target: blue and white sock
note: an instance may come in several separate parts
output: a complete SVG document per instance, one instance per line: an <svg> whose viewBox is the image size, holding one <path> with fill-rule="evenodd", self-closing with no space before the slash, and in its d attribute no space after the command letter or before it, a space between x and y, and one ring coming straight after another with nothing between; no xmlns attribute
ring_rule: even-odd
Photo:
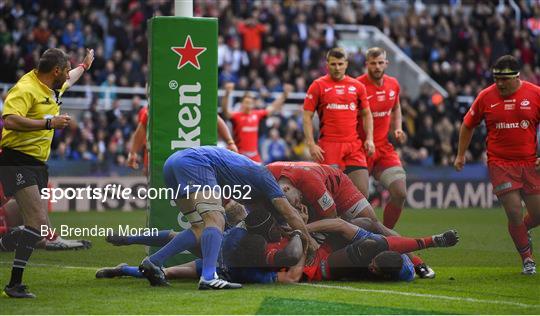
<svg viewBox="0 0 540 316"><path fill-rule="evenodd" d="M171 240L164 246L158 251L151 256L149 258L151 262L159 266L162 266L166 260L170 257L188 249L195 247L197 244L197 240L195 235L191 229L183 231L179 233Z"/></svg>
<svg viewBox="0 0 540 316"><path fill-rule="evenodd" d="M210 280L214 279L216 271L217 261L223 237L222 231L215 227L208 227L203 230L201 238L201 246L203 258L202 257L203 262L202 277L206 280Z"/></svg>

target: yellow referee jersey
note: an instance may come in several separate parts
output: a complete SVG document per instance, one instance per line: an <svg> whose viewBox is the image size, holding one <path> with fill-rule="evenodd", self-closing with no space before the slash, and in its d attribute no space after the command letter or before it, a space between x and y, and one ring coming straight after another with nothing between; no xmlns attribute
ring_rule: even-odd
<svg viewBox="0 0 540 316"><path fill-rule="evenodd" d="M13 114L32 119L41 120L59 115L59 107L58 100L68 87L67 81L58 92L58 96L37 78L36 70L32 70L24 75L9 91L4 104L2 116ZM44 130L30 131L16 131L3 129L0 143L0 147L8 148L22 152L44 162L48 159L50 152L54 130L46 130L44 125Z"/></svg>

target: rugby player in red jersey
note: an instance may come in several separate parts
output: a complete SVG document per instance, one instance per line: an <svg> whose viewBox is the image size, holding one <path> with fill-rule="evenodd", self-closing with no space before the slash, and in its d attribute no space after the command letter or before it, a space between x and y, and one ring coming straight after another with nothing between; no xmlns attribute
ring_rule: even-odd
<svg viewBox="0 0 540 316"><path fill-rule="evenodd" d="M244 94L241 100L241 108L239 112L232 112L229 107L229 98L230 94L234 88L234 83L230 82L225 84L225 94L222 100L222 109L224 117L232 122L233 128L234 139L238 148L238 153L246 156L256 162L262 162L258 149L258 130L260 121L267 116L276 113L280 111L289 94L293 91L293 86L289 84L284 84L283 89L284 90L281 96L277 98L274 102L265 109L253 109L255 100L252 94L248 93Z"/></svg>
<svg viewBox="0 0 540 316"><path fill-rule="evenodd" d="M508 218L508 230L521 257L523 264L523 274L531 275L536 273L536 265L533 258L531 245L526 232L540 224L540 160L537 156L537 131L540 120L540 87L525 81L520 80L519 73L520 69L519 62L512 56L506 55L499 58L492 67L492 72L495 83L480 92L465 116L460 131L458 150L454 165L457 171L461 171L465 163L465 153L471 141L474 129L484 119L487 129L487 144L488 166L493 191L501 202ZM522 201L524 201L527 211L526 216L522 216Z"/></svg>
<svg viewBox="0 0 540 316"><path fill-rule="evenodd" d="M378 223L376 215L367 200L363 195L354 185L350 179L341 171L327 165L323 165L312 162L275 162L267 165L267 168L280 183L285 193L294 188L299 189L301 200L297 201L291 201L294 207L299 207L301 203L312 208L315 213L311 217L312 220L317 220L325 218L330 218L341 217L348 221L358 217L366 217Z"/></svg>
<svg viewBox="0 0 540 316"><path fill-rule="evenodd" d="M385 237L379 234L374 234L364 229L338 218L318 220L305 225L310 233L324 233L329 235L328 239L324 241L315 253L315 259L301 269L292 266L304 263L299 257L301 253L301 246L291 247L290 238L280 236L275 234L277 225L268 212L258 210L257 219L245 222L249 232L262 236L261 240L244 240L243 250L250 249L245 254L246 258L250 256L261 266L293 267L287 271L287 277L277 276L277 282L298 282L303 278L308 281L335 280L344 278L353 279L377 278L386 275L395 280L411 281L414 277L414 267L408 255L400 255L422 249L434 247L451 247L458 243L459 239L456 231L451 230L441 234L419 238L413 238L398 236L391 236ZM377 273L377 266L381 267L380 263L387 262L388 256L393 263L394 273ZM307 224L309 217L306 206L301 205L298 209L303 221ZM368 255L364 244L365 240L372 240L375 244L368 247L372 249ZM246 239L252 239L254 235L247 235ZM391 255L388 251L396 253Z"/></svg>
<svg viewBox="0 0 540 316"><path fill-rule="evenodd" d="M142 150L144 150L143 157L143 166L144 174L146 175L148 171L148 153L146 147L146 133L148 121L148 107L142 107L138 113L138 124L133 134L132 134L130 143L131 143L130 151L128 155L127 166L135 169L139 169L138 159L139 161L138 153Z"/></svg>
<svg viewBox="0 0 540 316"><path fill-rule="evenodd" d="M326 165L321 165L311 162L276 162L266 165L268 169L278 181L288 200L296 209L301 209L302 204L309 206L314 213L310 215L312 221L322 219L340 217L365 229L387 236L400 236L396 232L386 227L379 222L370 204L352 183L342 172ZM412 259L417 273L421 278L435 278L435 273L419 256L413 255ZM362 224L358 220L362 218L370 219L368 226Z"/></svg>
<svg viewBox="0 0 540 316"><path fill-rule="evenodd" d="M315 80L308 89L304 103L303 126L306 142L312 157L316 162L327 164L339 168L345 172L364 196L368 195L369 178L366 159L363 148L368 155L372 155L375 150L373 139L373 121L364 85L345 74L348 65L347 54L342 48L332 48L327 55L327 66L328 74ZM313 129L313 117L316 110L320 121L320 127L318 144L315 143ZM366 136L363 143L359 138L356 130L359 117L363 122Z"/></svg>
<svg viewBox="0 0 540 316"><path fill-rule="evenodd" d="M405 143L406 136L402 129L402 123L401 108L399 98L400 86L396 78L384 74L388 64L385 50L378 47L371 47L366 53L366 66L367 72L356 79L365 85L373 120L373 139L376 149L373 155L367 157L368 171L390 192L390 200L384 209L383 224L389 228L393 228L398 221L406 199L406 174L401 165L400 159L394 148L388 139L389 130L398 143ZM366 138L362 121L359 119L358 133L362 140Z"/></svg>

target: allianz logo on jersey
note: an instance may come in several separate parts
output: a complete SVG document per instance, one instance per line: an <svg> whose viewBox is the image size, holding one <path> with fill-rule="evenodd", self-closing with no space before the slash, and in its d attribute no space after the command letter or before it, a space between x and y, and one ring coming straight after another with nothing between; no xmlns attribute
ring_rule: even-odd
<svg viewBox="0 0 540 316"><path fill-rule="evenodd" d="M351 104L343 104L331 103L327 104L326 109L333 110L349 110L353 111L356 110L356 104L353 102L349 103Z"/></svg>
<svg viewBox="0 0 540 316"><path fill-rule="evenodd" d="M528 120L523 120L520 122L509 122L511 123L505 122L500 122L495 124L496 129L515 129L519 128L526 129L530 126L530 124Z"/></svg>
<svg viewBox="0 0 540 316"><path fill-rule="evenodd" d="M372 112L373 119L374 118L390 116L391 114L391 110L387 110L389 111Z"/></svg>
<svg viewBox="0 0 540 316"><path fill-rule="evenodd" d="M256 126L245 126L241 128L243 129L240 129L244 132L258 132L258 125Z"/></svg>

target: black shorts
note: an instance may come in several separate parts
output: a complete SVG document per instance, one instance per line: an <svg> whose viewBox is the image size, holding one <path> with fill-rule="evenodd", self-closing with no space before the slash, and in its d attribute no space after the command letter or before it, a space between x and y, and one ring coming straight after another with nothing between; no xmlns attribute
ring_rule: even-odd
<svg viewBox="0 0 540 316"><path fill-rule="evenodd" d="M5 196L11 197L19 190L33 185L37 185L39 190L47 187L48 181L48 168L46 164L33 157L18 151L7 148L0 149L0 182L2 183Z"/></svg>

